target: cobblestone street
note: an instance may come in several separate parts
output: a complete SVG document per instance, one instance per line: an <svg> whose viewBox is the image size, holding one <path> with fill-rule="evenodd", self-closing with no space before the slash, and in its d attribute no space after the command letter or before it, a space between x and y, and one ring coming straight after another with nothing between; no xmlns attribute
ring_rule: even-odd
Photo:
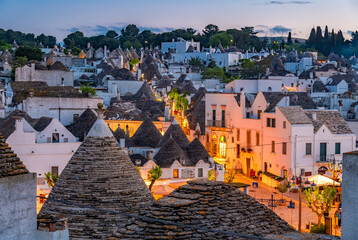
<svg viewBox="0 0 358 240"><path fill-rule="evenodd" d="M278 215L296 229L298 228L299 210L299 194L287 192L283 194L283 197L287 202L281 206L279 205L273 209ZM249 195L257 199L270 199L272 194L274 199L278 200L282 198L282 194L278 190L271 187L259 181L254 180L247 177L244 175L240 174L235 178L235 182L239 182L243 183L250 184L250 187L248 187ZM317 223L318 219L317 215L308 207L303 194L302 209L302 230L308 232L310 231L306 228L306 224L311 223ZM332 217L332 234L339 236L341 235L340 231L341 231L340 227L336 227L337 223L337 219L333 217L338 207L338 205L333 206L329 216ZM287 207L291 199L295 204L295 209L291 209ZM253 188L252 185L253 182L258 182L258 188ZM262 203L267 206L267 202ZM322 218L322 223L324 220Z"/></svg>

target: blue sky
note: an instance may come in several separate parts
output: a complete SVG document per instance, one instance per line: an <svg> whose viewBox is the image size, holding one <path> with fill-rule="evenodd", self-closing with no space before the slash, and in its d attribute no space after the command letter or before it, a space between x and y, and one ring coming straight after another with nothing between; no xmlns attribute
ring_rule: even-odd
<svg viewBox="0 0 358 240"><path fill-rule="evenodd" d="M348 36L347 32L358 29L358 0L352 0L214 0L101 0L59 0L55 1L33 0L0 0L0 9L2 9L0 16L0 28L6 29L10 28L16 30L38 34L42 33L56 36L60 41L73 30L81 30L88 36L105 32L109 29L118 30L130 23L133 23L140 27L159 31L191 27L200 31L209 23L217 24L220 29L235 28L246 26L253 26L259 31L261 36L286 36L288 31L292 31L294 37L308 37L311 28L319 25L323 27L327 25L336 30L341 29Z"/></svg>

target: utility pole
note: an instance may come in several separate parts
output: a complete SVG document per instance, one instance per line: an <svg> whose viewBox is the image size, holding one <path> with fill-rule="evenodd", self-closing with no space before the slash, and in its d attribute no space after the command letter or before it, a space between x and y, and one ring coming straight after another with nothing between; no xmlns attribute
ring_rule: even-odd
<svg viewBox="0 0 358 240"><path fill-rule="evenodd" d="M300 176L299 179L299 216L298 231L301 232L301 228L302 212L302 176Z"/></svg>

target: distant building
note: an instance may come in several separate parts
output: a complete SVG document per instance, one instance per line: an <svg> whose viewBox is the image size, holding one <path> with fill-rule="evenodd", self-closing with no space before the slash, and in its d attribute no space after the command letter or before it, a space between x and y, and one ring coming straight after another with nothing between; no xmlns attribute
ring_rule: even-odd
<svg viewBox="0 0 358 240"><path fill-rule="evenodd" d="M183 53L187 52L189 48L191 48L193 52L200 52L200 42L188 41L185 40L181 38L178 38L178 41L174 41L174 39L173 38L172 42L162 42L161 45L161 51L165 53L171 52L176 53Z"/></svg>
<svg viewBox="0 0 358 240"><path fill-rule="evenodd" d="M69 69L61 62L57 61L52 65L48 68L47 68L39 63L31 63L30 65L26 65L22 67L17 67L15 74L15 81L24 82L28 82L37 81L46 82L50 86L74 86L74 81L73 72L69 71Z"/></svg>

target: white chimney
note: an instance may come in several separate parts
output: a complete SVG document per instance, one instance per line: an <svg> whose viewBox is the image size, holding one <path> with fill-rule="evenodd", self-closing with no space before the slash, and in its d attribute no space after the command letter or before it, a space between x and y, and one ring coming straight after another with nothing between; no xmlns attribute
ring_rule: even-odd
<svg viewBox="0 0 358 240"><path fill-rule="evenodd" d="M19 119L16 119L15 128L17 130L23 132L24 131L23 128L23 123L21 118L17 118Z"/></svg>
<svg viewBox="0 0 358 240"><path fill-rule="evenodd" d="M118 140L120 140L120 146L121 148L125 148L125 140L126 139L122 138Z"/></svg>
<svg viewBox="0 0 358 240"><path fill-rule="evenodd" d="M312 113L312 118L313 120L317 120L317 114L316 113Z"/></svg>
<svg viewBox="0 0 358 240"><path fill-rule="evenodd" d="M147 151L147 158L150 160L154 159L153 158L153 151Z"/></svg>
<svg viewBox="0 0 358 240"><path fill-rule="evenodd" d="M266 72L265 74L267 77L270 73L270 68L266 68Z"/></svg>
<svg viewBox="0 0 358 240"><path fill-rule="evenodd" d="M105 44L104 49L104 58L108 57L107 56L107 46Z"/></svg>
<svg viewBox="0 0 358 240"><path fill-rule="evenodd" d="M89 41L87 44L87 49L89 49L91 45Z"/></svg>
<svg viewBox="0 0 358 240"><path fill-rule="evenodd" d="M245 118L246 118L246 103L245 94L243 90L240 92L240 105L242 109L242 117Z"/></svg>
<svg viewBox="0 0 358 240"><path fill-rule="evenodd" d="M171 106L167 105L165 107L164 115L166 120L169 120L170 118L169 113L169 111L170 113L169 108Z"/></svg>
<svg viewBox="0 0 358 240"><path fill-rule="evenodd" d="M309 78L312 79L313 79L313 74L312 70L309 74Z"/></svg>

